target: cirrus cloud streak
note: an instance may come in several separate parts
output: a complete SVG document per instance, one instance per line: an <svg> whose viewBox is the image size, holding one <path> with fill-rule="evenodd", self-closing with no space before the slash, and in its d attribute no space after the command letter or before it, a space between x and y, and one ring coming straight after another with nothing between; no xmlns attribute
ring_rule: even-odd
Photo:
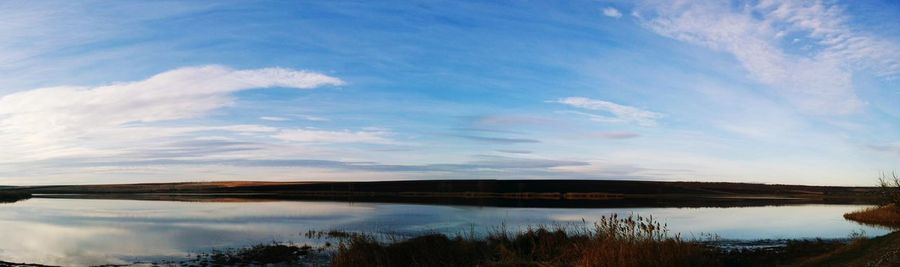
<svg viewBox="0 0 900 267"><path fill-rule="evenodd" d="M281 68L270 68L246 70L235 70L222 66L206 66L181 68L161 73L141 81L117 83L95 87L69 86L36 89L10 94L0 98L0 146L6 148L0 154L0 161L30 160L85 155L109 155L118 153L127 146L141 145L141 141L145 141L185 134L184 130L142 125L148 123L189 119L201 117L212 111L232 104L234 100L231 94L243 90L276 87L300 89L310 89L328 85L337 86L345 83L340 79L319 73ZM221 126L217 130L244 132L270 132L275 130L267 127Z"/></svg>

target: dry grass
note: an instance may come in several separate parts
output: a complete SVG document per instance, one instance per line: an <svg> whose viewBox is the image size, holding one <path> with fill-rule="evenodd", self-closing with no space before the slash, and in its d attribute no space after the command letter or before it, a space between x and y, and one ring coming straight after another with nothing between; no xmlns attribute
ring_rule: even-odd
<svg viewBox="0 0 900 267"><path fill-rule="evenodd" d="M670 236L665 226L651 219L637 216L621 218L614 216L604 218L590 227L558 228L536 227L514 235L503 229L495 231L484 239L457 237L452 238L438 234L422 236L398 242L383 243L370 236L352 235L339 243L338 250L332 259L332 266L560 266L718 266L722 264L717 260L717 251L697 243L683 240L678 236Z"/></svg>
<svg viewBox="0 0 900 267"><path fill-rule="evenodd" d="M728 251L723 251L721 255L724 266L818 266L816 263L825 261L822 259L831 257L837 252L846 250L850 247L854 247L865 239L859 238L849 243L833 240L814 239L810 240L792 240L788 241L784 248L776 249L768 249L762 248L752 249L748 248Z"/></svg>
<svg viewBox="0 0 900 267"><path fill-rule="evenodd" d="M193 260L181 262L162 262L155 265L176 266L424 266L699 266L782 266L793 263L808 263L802 266L814 266L818 263L834 262L860 250L856 241L848 249L843 242L822 240L794 240L779 248L754 248L726 250L704 244L703 240L684 240L677 235L670 235L666 226L649 218L634 216L621 218L615 216L602 218L599 222L550 227L542 226L528 228L523 231L511 231L502 226L493 230L484 237L476 237L474 231L452 237L442 234L429 234L407 239L391 235L376 235L338 231L309 231L304 234L307 238L328 240L323 246L317 247L278 243L265 244L200 254ZM330 241L338 241L336 248Z"/></svg>
<svg viewBox="0 0 900 267"><path fill-rule="evenodd" d="M851 243L829 253L814 257L808 260L792 266L813 266L817 267L826 266L900 266L898 264L900 257L896 252L897 248L900 243L900 232L895 232L887 235L873 238L865 238L857 235Z"/></svg>
<svg viewBox="0 0 900 267"><path fill-rule="evenodd" d="M868 208L850 213L844 214L844 218L866 224L883 226L895 228L900 227L900 208L899 208L893 204L883 206Z"/></svg>

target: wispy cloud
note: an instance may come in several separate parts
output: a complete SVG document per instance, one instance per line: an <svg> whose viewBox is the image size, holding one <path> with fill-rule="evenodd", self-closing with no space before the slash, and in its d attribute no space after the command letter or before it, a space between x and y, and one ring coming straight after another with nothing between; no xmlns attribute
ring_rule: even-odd
<svg viewBox="0 0 900 267"><path fill-rule="evenodd" d="M383 131L333 131L309 129L289 129L281 131L273 136L274 138L287 141L314 143L360 143L383 144L390 144L395 142L388 138L389 132Z"/></svg>
<svg viewBox="0 0 900 267"><path fill-rule="evenodd" d="M496 150L497 152L515 154L531 154L532 152L533 151L523 150L504 149L499 149L501 150Z"/></svg>
<svg viewBox="0 0 900 267"><path fill-rule="evenodd" d="M272 127L259 125L247 124L241 125L214 126L186 128L187 129L196 131L207 130L218 130L231 131L241 133L268 133L275 132L279 129Z"/></svg>
<svg viewBox="0 0 900 267"><path fill-rule="evenodd" d="M472 126L479 129L491 129L496 130L529 126L545 126L549 124L555 123L555 121L549 118L537 116L521 115L506 115L496 114L498 115L478 116L473 118Z"/></svg>
<svg viewBox="0 0 900 267"><path fill-rule="evenodd" d="M260 144L251 142L232 140L199 139L181 140L163 143L153 146L149 146L129 154L122 158L126 163L130 159L184 159L199 158L209 155L220 155L228 153L236 152L255 151L265 149Z"/></svg>
<svg viewBox="0 0 900 267"><path fill-rule="evenodd" d="M0 144L4 149L0 154L0 161L34 158L49 158L82 154L114 154L119 147L108 142L130 141L133 146L138 139L151 140L172 134L180 135L190 128L170 129L162 127L140 126L145 123L172 121L202 117L213 110L230 105L233 101L231 93L254 88L280 87L306 89L329 85L340 85L345 82L337 78L318 73L279 68L236 70L221 66L204 66L177 69L159 74L142 81L118 83L94 87L68 86L36 89L10 94L0 98ZM262 126L237 125L224 127L201 129L245 132L274 132L272 128Z"/></svg>
<svg viewBox="0 0 900 267"><path fill-rule="evenodd" d="M664 36L729 53L735 57L754 79L774 88L802 110L817 114L846 114L858 111L863 105L854 89L852 78L853 67L869 67L884 76L896 76L900 71L900 47L896 44L853 29L847 24L848 18L840 7L817 1L762 1L755 5L735 5L725 2L692 1L688 2L656 2L642 5L636 14L644 26ZM801 52L788 52L787 47L793 47ZM789 44L785 44L784 38L794 38Z"/></svg>
<svg viewBox="0 0 900 267"><path fill-rule="evenodd" d="M533 158L518 158L514 157L492 156L482 155L484 156L479 156L480 159L460 165L469 168L503 169L537 169L552 168L572 166L584 166L589 165L589 163L580 161Z"/></svg>
<svg viewBox="0 0 900 267"><path fill-rule="evenodd" d="M602 10L602 12L603 14L608 17L619 18L623 15L622 14L618 9L611 7L607 7Z"/></svg>
<svg viewBox="0 0 900 267"><path fill-rule="evenodd" d="M595 138L606 139L627 139L640 137L640 134L631 132L593 132L595 133L590 133L588 136Z"/></svg>
<svg viewBox="0 0 900 267"><path fill-rule="evenodd" d="M467 172L483 170L493 170L497 171L531 169L543 169L565 167L586 166L590 163L580 161L496 156L478 155L472 160L459 163L440 163L436 164L406 165L387 164L371 162L304 159L277 159L269 160L235 159L220 160L214 159L187 160L179 159L166 159L130 162L93 162L83 163L84 165L109 166L128 164L147 165L221 165L242 166L295 167L328 168L342 170L349 170L387 172Z"/></svg>
<svg viewBox="0 0 900 267"><path fill-rule="evenodd" d="M539 143L539 140L523 138L496 137L490 136L466 135L454 135L454 136L475 141L493 143L501 143L501 144L505 143L509 144L518 143Z"/></svg>
<svg viewBox="0 0 900 267"><path fill-rule="evenodd" d="M320 122L324 122L329 121L329 119L324 117L315 116L309 115L298 115L295 117L297 117L303 120L309 121Z"/></svg>
<svg viewBox="0 0 900 267"><path fill-rule="evenodd" d="M290 115L288 116L265 116L259 117L260 120L271 121L276 121L280 122L285 121L291 121L296 119L308 121L318 122L322 122L329 121L329 119L323 117L308 115Z"/></svg>
<svg viewBox="0 0 900 267"><path fill-rule="evenodd" d="M582 97L567 97L552 102L568 105L577 108L595 111L602 111L608 114L602 115L587 113L581 113L590 116L592 120L604 122L614 122L635 123L642 126L655 126L657 119L661 118L662 114L630 106L622 105L607 101L602 100L598 100Z"/></svg>
<svg viewBox="0 0 900 267"><path fill-rule="evenodd" d="M264 116L259 118L260 120L273 121L288 121L290 120L289 118L270 116Z"/></svg>

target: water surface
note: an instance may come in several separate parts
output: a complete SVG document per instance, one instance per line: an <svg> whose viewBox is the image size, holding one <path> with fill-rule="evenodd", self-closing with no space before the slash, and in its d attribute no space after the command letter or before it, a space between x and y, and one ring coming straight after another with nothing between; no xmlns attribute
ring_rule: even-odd
<svg viewBox="0 0 900 267"><path fill-rule="evenodd" d="M425 232L459 233L472 231L483 232L503 225L512 230L529 225L591 222L614 213L625 215L633 214L650 215L668 224L671 231L687 237L698 236L702 233L715 233L723 239L845 238L855 231L863 231L870 236L886 234L887 230L858 224L843 219L841 214L864 207L859 205L803 205L727 208L599 208L589 209L477 207L403 204L286 201L278 202L187 202L119 200L49 199L38 198L11 204L0 204L0 260L57 265L127 264L133 262L183 258L189 253L203 252L216 248L238 247L274 241L310 242L302 234L309 230L340 230L409 235Z"/></svg>

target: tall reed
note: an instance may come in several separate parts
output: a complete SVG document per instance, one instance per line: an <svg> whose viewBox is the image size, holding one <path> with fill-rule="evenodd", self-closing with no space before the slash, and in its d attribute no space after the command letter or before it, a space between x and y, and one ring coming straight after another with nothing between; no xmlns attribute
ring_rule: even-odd
<svg viewBox="0 0 900 267"><path fill-rule="evenodd" d="M428 235L397 242L382 242L370 236L352 235L340 241L337 251L332 259L332 266L627 266L719 266L717 251L695 242L685 241L678 235L670 235L665 224L661 224L651 217L611 215L591 224L560 226L554 227L542 226L530 227L521 232L512 233L504 228L490 233L483 239L458 236L454 237L438 234Z"/></svg>
<svg viewBox="0 0 900 267"><path fill-rule="evenodd" d="M866 224L884 226L894 228L900 228L900 207L898 207L893 204L888 205L868 208L850 213L844 214L844 218Z"/></svg>

